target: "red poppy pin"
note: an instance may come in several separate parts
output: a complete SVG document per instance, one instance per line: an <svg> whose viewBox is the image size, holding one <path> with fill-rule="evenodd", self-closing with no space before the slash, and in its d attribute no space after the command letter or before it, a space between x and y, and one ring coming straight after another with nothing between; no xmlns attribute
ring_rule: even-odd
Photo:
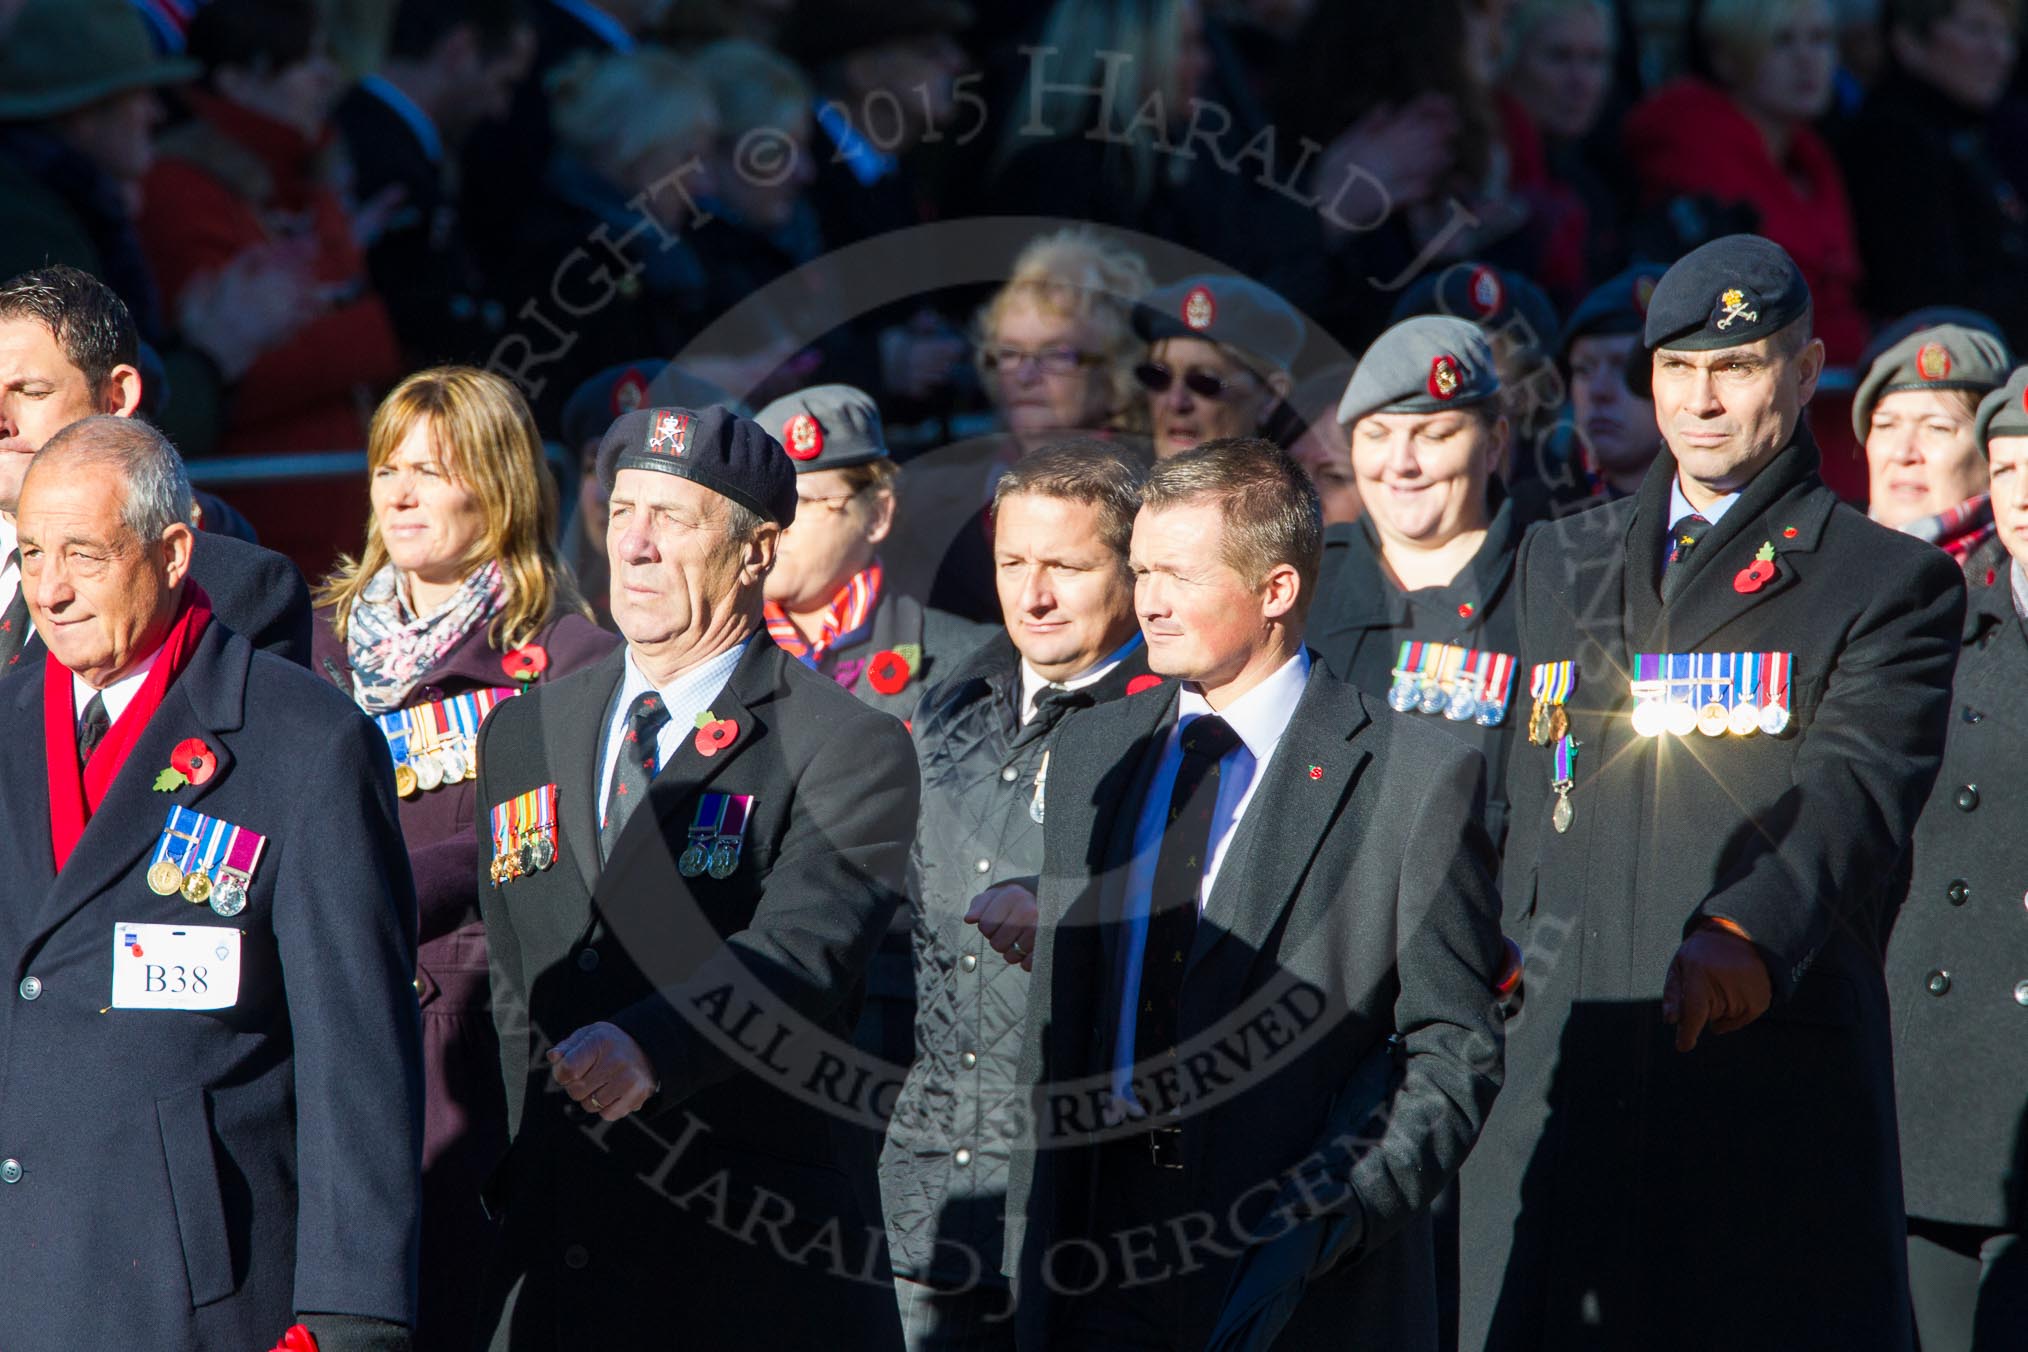
<svg viewBox="0 0 2028 1352"><path fill-rule="evenodd" d="M217 765L217 755L200 739L188 738L178 744L172 752L170 766L158 773L152 787L155 792L172 792L187 785L202 785L212 777Z"/></svg>
<svg viewBox="0 0 2028 1352"><path fill-rule="evenodd" d="M1774 562L1774 549L1771 542L1764 542L1757 552L1754 562L1734 576L1734 586L1737 593L1750 594L1758 591L1776 576L1776 566Z"/></svg>
<svg viewBox="0 0 2028 1352"><path fill-rule="evenodd" d="M532 683L546 671L549 664L549 656L542 644L530 643L503 655L501 664L506 675L517 682Z"/></svg>
<svg viewBox="0 0 2028 1352"><path fill-rule="evenodd" d="M290 1326L272 1352L320 1352L314 1336L303 1326L299 1324Z"/></svg>
<svg viewBox="0 0 2028 1352"><path fill-rule="evenodd" d="M707 758L712 757L735 741L739 732L738 724L732 719L720 719L709 709L696 717L697 733L693 744L698 754Z"/></svg>
<svg viewBox="0 0 2028 1352"><path fill-rule="evenodd" d="M1308 767L1308 776L1312 781L1322 780L1324 773L1320 765L1313 764Z"/></svg>
<svg viewBox="0 0 2028 1352"><path fill-rule="evenodd" d="M866 667L866 679L877 693L891 696L901 692L914 674L921 659L920 645L902 645L877 654Z"/></svg>
<svg viewBox="0 0 2028 1352"><path fill-rule="evenodd" d="M1149 672L1132 678L1125 687L1125 695L1133 696L1158 687L1162 682L1162 678Z"/></svg>

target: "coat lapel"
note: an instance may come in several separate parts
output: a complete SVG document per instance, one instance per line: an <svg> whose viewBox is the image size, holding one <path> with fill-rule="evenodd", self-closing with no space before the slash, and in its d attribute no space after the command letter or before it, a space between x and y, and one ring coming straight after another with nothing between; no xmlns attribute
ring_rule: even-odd
<svg viewBox="0 0 2028 1352"><path fill-rule="evenodd" d="M1149 788L1165 749L1168 730L1175 721L1180 686L1171 686L1166 697L1130 700L1121 707L1126 711L1118 742L1107 739L1117 758L1111 764L1132 763L1132 773L1119 792L1105 792L1100 802L1089 805L1095 817L1090 838L1102 853L1087 866L1098 872L1098 922L1109 972L1117 967L1121 922L1128 880L1134 856L1134 840ZM1080 775L1079 782L1108 783L1103 771L1097 775Z"/></svg>
<svg viewBox="0 0 2028 1352"><path fill-rule="evenodd" d="M1358 732L1370 722L1363 703L1351 687L1330 678L1319 665L1313 667L1311 678L1269 762L1256 768L1259 781L1212 889L1186 965L1186 979L1228 939L1236 940L1246 961L1265 950L1370 753L1353 743Z"/></svg>
<svg viewBox="0 0 2028 1352"><path fill-rule="evenodd" d="M49 894L44 931L52 930L122 878L155 846L171 805L201 810L204 801L230 778L235 763L225 737L243 726L246 683L252 652L246 642L215 623L208 627L184 670L174 680L134 746L98 810L92 815L68 863ZM203 785L188 784L172 792L156 792L152 785L179 742L198 737L217 755L217 766ZM40 795L46 804L46 784Z"/></svg>
<svg viewBox="0 0 2028 1352"><path fill-rule="evenodd" d="M1819 544L1835 500L1828 492L1813 492L1806 486L1796 486L1747 521L1711 562L1704 575L1695 579L1664 613L1657 629L1657 651L1693 652L1717 630L1794 587ZM1775 575L1755 590L1742 592L1734 582L1739 573L1752 565L1762 544L1771 544L1775 552Z"/></svg>
<svg viewBox="0 0 2028 1352"><path fill-rule="evenodd" d="M599 697L545 699L542 705L544 760L557 776L563 847L576 865L587 897L595 891L600 872L597 807L603 786L598 781L604 729L611 704L623 676L624 646L580 674ZM493 804L478 804L480 813L488 812Z"/></svg>

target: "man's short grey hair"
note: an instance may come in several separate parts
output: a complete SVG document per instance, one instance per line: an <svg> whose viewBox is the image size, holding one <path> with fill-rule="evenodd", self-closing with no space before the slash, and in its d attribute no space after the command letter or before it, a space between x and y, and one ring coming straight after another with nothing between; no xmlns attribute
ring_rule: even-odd
<svg viewBox="0 0 2028 1352"><path fill-rule="evenodd" d="M184 461L166 436L145 421L98 414L73 423L53 436L36 455L34 464L59 459L113 466L126 489L121 512L122 523L144 542L155 542L171 524L189 525L193 514L193 492Z"/></svg>

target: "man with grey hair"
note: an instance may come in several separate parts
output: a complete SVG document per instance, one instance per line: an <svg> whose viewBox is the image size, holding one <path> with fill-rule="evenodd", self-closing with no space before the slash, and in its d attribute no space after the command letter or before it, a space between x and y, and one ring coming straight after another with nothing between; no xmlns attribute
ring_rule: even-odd
<svg viewBox="0 0 2028 1352"><path fill-rule="evenodd" d="M6 1318L10 1348L267 1346L296 1321L328 1352L404 1352L415 1308L422 1099L419 1017L410 982L415 960L415 904L384 739L347 701L303 670L254 648L219 619L193 576L188 477L167 439L142 422L97 415L60 430L34 457L17 500L23 595L48 654L0 691L0 875L10 879L10 904L0 910L0 952L19 984L0 1008L0 1264L19 1278Z"/></svg>
<svg viewBox="0 0 2028 1352"><path fill-rule="evenodd" d="M1321 509L1303 469L1270 442L1224 438L1159 463L1144 489L1129 554L1150 669L1167 678L1141 694L1069 716L1053 740L1022 1077L1035 1136L1014 1157L1007 1242L1024 1349L1199 1349L1245 1325L1253 1345L1349 1349L1433 1348L1437 1315L1428 1209L1468 1152L1500 1083L1500 1032L1491 991L1503 960L1491 845L1480 822L1483 758L1329 675L1300 642L1321 551ZM1287 1245L1304 1246L1291 1276L1300 1300L1254 1303L1265 1263L1292 1261ZM988 942L1011 959L1026 947L1027 927L993 922Z"/></svg>

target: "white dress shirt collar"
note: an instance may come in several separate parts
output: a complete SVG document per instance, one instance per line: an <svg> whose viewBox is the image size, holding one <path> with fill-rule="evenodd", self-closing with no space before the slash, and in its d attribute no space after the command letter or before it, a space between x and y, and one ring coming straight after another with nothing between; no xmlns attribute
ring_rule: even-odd
<svg viewBox="0 0 2028 1352"><path fill-rule="evenodd" d="M1202 694L1187 683L1181 691L1177 724L1179 732L1192 718L1216 713L1232 728L1258 763L1265 765L1280 740L1309 679L1311 663L1307 649L1300 648L1295 655L1262 682L1220 711L1213 710Z"/></svg>
<svg viewBox="0 0 2028 1352"><path fill-rule="evenodd" d="M133 700L160 657L160 647L141 663L133 672L101 690L95 690L79 675L73 673L74 714L81 728L85 708L95 694L101 696L110 722L116 722Z"/></svg>
<svg viewBox="0 0 2028 1352"><path fill-rule="evenodd" d="M12 556L18 545L17 529L12 522L0 516L0 611L4 611L11 603L20 579L18 564Z"/></svg>
<svg viewBox="0 0 2028 1352"><path fill-rule="evenodd" d="M1025 657L1020 659L1022 699L1021 706L1021 721L1025 726L1035 715L1037 697L1045 689L1053 687L1071 690L1083 689L1102 680L1118 667L1143 641L1137 631L1130 639L1097 663L1074 676L1063 681L1051 682L1035 670Z"/></svg>

